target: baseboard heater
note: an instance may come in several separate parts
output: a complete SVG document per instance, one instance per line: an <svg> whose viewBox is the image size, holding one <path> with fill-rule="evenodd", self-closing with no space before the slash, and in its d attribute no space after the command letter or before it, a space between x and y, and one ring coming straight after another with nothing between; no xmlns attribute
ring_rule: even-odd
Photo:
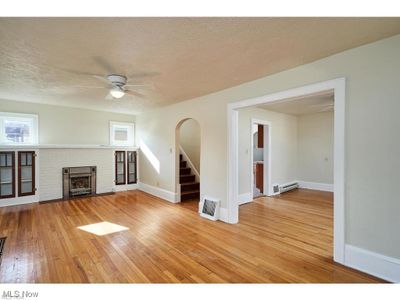
<svg viewBox="0 0 400 300"><path fill-rule="evenodd" d="M298 188L299 186L297 182L292 182L294 183L284 184L286 185L281 185L279 188L279 192L281 193L285 192Z"/></svg>

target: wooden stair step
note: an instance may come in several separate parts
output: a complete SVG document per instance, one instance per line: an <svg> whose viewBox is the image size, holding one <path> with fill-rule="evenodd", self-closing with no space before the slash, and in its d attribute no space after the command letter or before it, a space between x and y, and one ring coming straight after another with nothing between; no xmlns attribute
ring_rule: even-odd
<svg viewBox="0 0 400 300"><path fill-rule="evenodd" d="M179 177L180 183L196 182L195 181L195 175L180 175L180 179Z"/></svg>
<svg viewBox="0 0 400 300"><path fill-rule="evenodd" d="M200 188L200 183L196 182L190 182L188 183L181 183L181 193L188 191L195 190L199 190Z"/></svg>
<svg viewBox="0 0 400 300"><path fill-rule="evenodd" d="M198 190L192 190L194 191L189 191L182 193L181 194L181 201L188 200L199 199L200 197L200 191Z"/></svg>
<svg viewBox="0 0 400 300"><path fill-rule="evenodd" d="M185 161L180 161L180 168L186 168L187 164L187 162Z"/></svg>
<svg viewBox="0 0 400 300"><path fill-rule="evenodd" d="M180 175L190 175L191 173L191 168L187 167L185 168L180 168Z"/></svg>

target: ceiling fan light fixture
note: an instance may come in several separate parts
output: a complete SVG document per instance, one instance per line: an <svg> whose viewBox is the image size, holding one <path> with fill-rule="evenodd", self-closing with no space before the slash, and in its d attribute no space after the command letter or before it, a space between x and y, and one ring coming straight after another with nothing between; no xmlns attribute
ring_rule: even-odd
<svg viewBox="0 0 400 300"><path fill-rule="evenodd" d="M115 87L113 87L110 91L111 96L118 99L119 98L123 97L125 94L125 92L121 87L117 86Z"/></svg>

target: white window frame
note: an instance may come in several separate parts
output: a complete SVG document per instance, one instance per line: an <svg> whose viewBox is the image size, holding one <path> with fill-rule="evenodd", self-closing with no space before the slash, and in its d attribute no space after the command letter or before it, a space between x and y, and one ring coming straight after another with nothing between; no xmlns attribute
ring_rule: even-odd
<svg viewBox="0 0 400 300"><path fill-rule="evenodd" d="M38 115L34 114L16 113L4 112L0 112L0 145L37 145L39 141L38 122ZM31 136L31 142L14 142L7 140L3 134L4 130L4 121L7 120L14 120L18 121L19 120L23 121L22 120L26 121L26 119L30 119L32 123L32 127L30 128Z"/></svg>
<svg viewBox="0 0 400 300"><path fill-rule="evenodd" d="M110 145L112 146L133 147L135 144L135 125L134 123L126 122L110 121L109 127L110 129ZM114 132L115 127L122 127L127 129L128 131L128 138L127 142L115 141L115 130Z"/></svg>

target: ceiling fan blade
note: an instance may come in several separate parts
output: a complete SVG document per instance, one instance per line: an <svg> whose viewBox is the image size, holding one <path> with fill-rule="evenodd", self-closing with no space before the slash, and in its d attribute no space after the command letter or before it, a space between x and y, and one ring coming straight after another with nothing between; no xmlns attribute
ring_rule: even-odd
<svg viewBox="0 0 400 300"><path fill-rule="evenodd" d="M125 93L129 95L138 97L145 98L145 95L142 94L138 92L130 90L125 90Z"/></svg>
<svg viewBox="0 0 400 300"><path fill-rule="evenodd" d="M153 85L151 84L126 84L128 85L124 85L124 87L129 87L141 89L145 89L150 91L154 91L155 89Z"/></svg>
<svg viewBox="0 0 400 300"><path fill-rule="evenodd" d="M115 99L109 92L105 97L104 99L110 101L110 100L114 100Z"/></svg>
<svg viewBox="0 0 400 300"><path fill-rule="evenodd" d="M99 75L92 73L79 71L73 70L66 68L59 67L55 66L51 66L54 68L61 70L61 71L77 75L86 76L97 76L95 75L99 76Z"/></svg>
<svg viewBox="0 0 400 300"><path fill-rule="evenodd" d="M105 83L110 84L110 81L104 76L96 75L92 75L93 77Z"/></svg>
<svg viewBox="0 0 400 300"><path fill-rule="evenodd" d="M108 87L98 86L66 86L63 88L81 88L96 89L108 89Z"/></svg>
<svg viewBox="0 0 400 300"><path fill-rule="evenodd" d="M147 84L127 84L123 86L132 87L149 87L153 85Z"/></svg>
<svg viewBox="0 0 400 300"><path fill-rule="evenodd" d="M104 71L108 74L115 74L116 72L113 66L106 61L103 57L98 56L94 56L93 59L98 65L102 67Z"/></svg>
<svg viewBox="0 0 400 300"><path fill-rule="evenodd" d="M133 73L127 76L129 78L143 78L154 77L160 75L160 73L158 72L136 72L138 73Z"/></svg>

